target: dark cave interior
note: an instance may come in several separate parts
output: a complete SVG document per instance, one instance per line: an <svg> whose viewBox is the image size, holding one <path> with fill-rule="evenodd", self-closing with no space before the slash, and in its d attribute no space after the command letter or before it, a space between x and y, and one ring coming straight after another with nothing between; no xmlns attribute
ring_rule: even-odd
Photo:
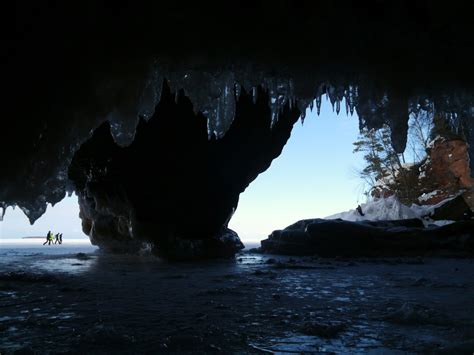
<svg viewBox="0 0 474 355"><path fill-rule="evenodd" d="M48 202L57 203L67 191L79 193L84 229L95 243L111 249L135 249L140 241L155 242L164 254L171 255L177 244L188 255L213 255L224 245L225 254L231 254L241 247L225 236L234 235L225 225L237 205L239 195L280 153L298 116L310 105L326 93L339 112L341 101L345 99L347 111L357 110L361 127L377 128L387 123L391 128L394 148L400 153L405 147L409 113L421 110L431 110L443 115L450 124L460 128L469 143L470 157L474 156L473 116L474 112L472 55L473 41L472 2L453 2L448 5L427 1L368 1L362 6L359 2L269 1L234 1L231 8L228 4L192 3L187 5L156 2L131 3L113 2L88 2L79 7L63 2L10 4L11 22L3 41L5 109L0 137L4 147L16 146L15 152L9 152L0 175L0 207L18 205L33 222L43 214Z"/></svg>
<svg viewBox="0 0 474 355"><path fill-rule="evenodd" d="M474 169L468 167L474 158L474 2L418 0L316 1L312 0L158 1L26 1L3 3L1 47L3 99L0 132L3 156L0 174L0 222L8 206L17 206L33 223L44 214L49 203L59 202L68 192L78 194L83 231L100 250L88 243L70 245L65 231L64 245L45 245L29 238L24 245L7 243L0 235L0 354L313 353L474 354L474 218ZM358 114L360 130L388 127L395 156L405 150L410 117L421 112L456 131L456 138L435 137L422 169L413 168L416 184L427 180L444 187L438 195L420 187L418 197L447 202L433 210L431 222L415 217L370 220L364 205L365 220L304 219L271 233L258 249L246 249L228 223L238 205L241 193L279 157L297 120L304 120L307 106L319 112L324 95L337 113ZM375 207L391 201L401 216L402 204L390 196ZM461 194L448 200L452 188Z"/></svg>

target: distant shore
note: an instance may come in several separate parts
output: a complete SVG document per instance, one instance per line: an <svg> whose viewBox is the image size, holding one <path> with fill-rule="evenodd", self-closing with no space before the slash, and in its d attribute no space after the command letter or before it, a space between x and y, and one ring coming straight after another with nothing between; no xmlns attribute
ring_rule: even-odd
<svg viewBox="0 0 474 355"><path fill-rule="evenodd" d="M13 247L34 246L41 246L46 239L45 235L44 237L28 237L10 238L6 238L0 237L0 247L5 246ZM64 238L62 245L69 244L91 244L89 238ZM57 243L56 246L60 246ZM47 247L48 245L43 246Z"/></svg>

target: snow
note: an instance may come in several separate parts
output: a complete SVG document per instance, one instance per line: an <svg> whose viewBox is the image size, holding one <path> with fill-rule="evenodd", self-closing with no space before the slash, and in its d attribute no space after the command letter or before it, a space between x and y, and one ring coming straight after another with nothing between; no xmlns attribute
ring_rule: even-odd
<svg viewBox="0 0 474 355"><path fill-rule="evenodd" d="M344 220L351 221L376 220L393 220L417 218L418 216L412 209L404 205L397 200L395 196L389 196L391 197L374 199L363 204L360 205L365 216L361 216L356 209L351 210L326 217L326 219L335 219L340 218Z"/></svg>
<svg viewBox="0 0 474 355"><path fill-rule="evenodd" d="M399 176L402 169L406 171L407 171L413 168L416 164L417 163L404 163L399 167L394 167L392 172L388 169L384 169L384 176L381 177L375 181L375 187L381 187L383 188L395 184L395 179Z"/></svg>
<svg viewBox="0 0 474 355"><path fill-rule="evenodd" d="M429 205L421 206L414 204L409 207L397 200L395 196L391 196L387 198L376 198L360 205L365 216L361 216L356 209L354 209L325 217L325 219L341 219L354 222L368 220L395 220L417 218L421 219L425 225L425 226L434 225L440 226L452 223L454 221L434 221L428 217L433 213L434 209L449 201L452 197L441 202L435 205Z"/></svg>
<svg viewBox="0 0 474 355"><path fill-rule="evenodd" d="M435 197L438 193L442 192L439 190L435 190L429 193L423 193L418 199L419 202L422 202L427 201L433 197Z"/></svg>
<svg viewBox="0 0 474 355"><path fill-rule="evenodd" d="M445 138L438 135L434 139L430 141L427 147L428 149L432 149L434 147L435 143L439 141L442 142L446 141L446 139Z"/></svg>

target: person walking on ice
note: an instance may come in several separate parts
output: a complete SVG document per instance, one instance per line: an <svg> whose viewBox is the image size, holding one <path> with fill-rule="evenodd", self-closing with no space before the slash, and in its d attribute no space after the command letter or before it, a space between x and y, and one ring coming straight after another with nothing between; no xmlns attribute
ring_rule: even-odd
<svg viewBox="0 0 474 355"><path fill-rule="evenodd" d="M53 235L51 231L48 231L46 238L45 244L44 242L43 245L46 245L48 242L50 246L53 241Z"/></svg>

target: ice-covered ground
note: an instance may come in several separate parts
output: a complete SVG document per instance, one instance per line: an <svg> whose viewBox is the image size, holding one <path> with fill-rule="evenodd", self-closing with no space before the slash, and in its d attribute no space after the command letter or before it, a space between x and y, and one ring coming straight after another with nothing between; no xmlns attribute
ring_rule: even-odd
<svg viewBox="0 0 474 355"><path fill-rule="evenodd" d="M17 350L33 353L155 353L159 352L186 353L271 353L368 353L379 354L430 353L440 351L451 354L462 348L470 354L474 349L474 263L472 259L353 259L291 258L242 253L234 259L196 263L168 264L152 256L102 255L94 251L51 255L40 248L0 249L0 354L10 354Z"/></svg>
<svg viewBox="0 0 474 355"><path fill-rule="evenodd" d="M422 206L414 204L409 207L397 200L395 196L389 196L391 197L374 199L360 205L364 216L363 216L355 209L328 216L326 219L338 219L338 218L349 221L380 220L395 220L417 218L421 219L424 223L426 225L434 224L439 226L451 223L454 221L435 221L429 218L429 215L438 207L450 200L445 200L435 205L428 205Z"/></svg>

